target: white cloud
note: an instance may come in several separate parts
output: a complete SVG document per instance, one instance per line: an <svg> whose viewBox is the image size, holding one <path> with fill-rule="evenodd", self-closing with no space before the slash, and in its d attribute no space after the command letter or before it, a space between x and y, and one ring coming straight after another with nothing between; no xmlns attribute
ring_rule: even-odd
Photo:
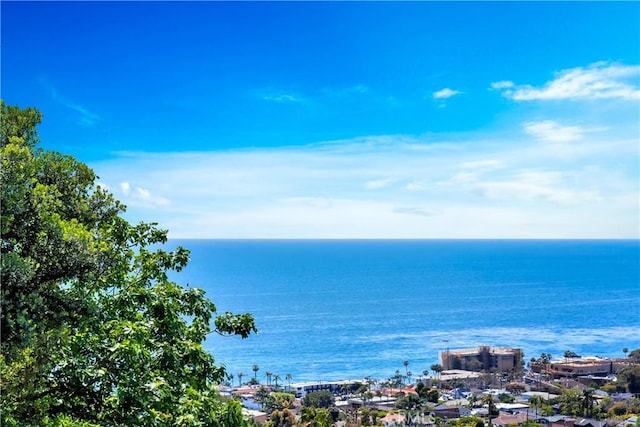
<svg viewBox="0 0 640 427"><path fill-rule="evenodd" d="M404 189L408 191L421 191L430 188L430 182L427 180L421 179L423 180L412 180L405 184Z"/></svg>
<svg viewBox="0 0 640 427"><path fill-rule="evenodd" d="M130 184L127 182L121 182L119 186L121 191L125 196L129 194L130 190Z"/></svg>
<svg viewBox="0 0 640 427"><path fill-rule="evenodd" d="M578 126L563 126L552 120L546 120L548 121L532 122L526 123L524 127L526 132L527 133L542 141L555 142L568 142L582 139L585 130Z"/></svg>
<svg viewBox="0 0 640 427"><path fill-rule="evenodd" d="M296 95L285 93L270 93L262 96L262 100L269 101L280 103L292 102L297 102L301 99Z"/></svg>
<svg viewBox="0 0 640 427"><path fill-rule="evenodd" d="M479 174L472 172L458 172L449 178L445 180L435 183L440 186L457 186L457 185L469 183L477 181Z"/></svg>
<svg viewBox="0 0 640 427"><path fill-rule="evenodd" d="M448 88L444 88L440 90L433 93L433 95L432 95L434 99L447 99L457 95L462 94L462 92Z"/></svg>
<svg viewBox="0 0 640 427"><path fill-rule="evenodd" d="M127 156L93 165L104 183L118 190L116 196L129 206L128 217L131 221L157 221L175 237L383 238L508 237L632 237L638 234L638 206L628 201L638 197L637 168L637 138L616 134L620 129L612 128L597 134L583 130L581 144L550 144L544 139L524 137L519 131L497 138L491 135L471 135L451 141L439 135L437 144L432 136L420 137L386 135L303 146L190 153L131 153ZM557 155L557 147L580 149L580 155ZM542 138L552 126L534 128Z"/></svg>
<svg viewBox="0 0 640 427"><path fill-rule="evenodd" d="M129 182L124 181L119 183L118 187L119 191L115 195L122 197L122 201L126 204L129 204L137 206L151 207L166 206L170 204L169 200L163 197L152 195L149 190L141 187L134 187L133 190ZM107 185L105 188L109 188Z"/></svg>
<svg viewBox="0 0 640 427"><path fill-rule="evenodd" d="M494 89L502 89L503 96L519 101L543 100L580 99L607 99L640 100L640 89L638 85L638 78L640 74L640 65L629 65L613 64L605 62L598 62L585 67L578 67L557 72L554 79L546 83L541 87L535 87L527 84L523 85L515 85L509 81L495 82L490 86Z"/></svg>
<svg viewBox="0 0 640 427"><path fill-rule="evenodd" d="M499 82L494 82L491 84L491 88L496 90L503 89L512 88L515 84L511 81L497 81Z"/></svg>
<svg viewBox="0 0 640 427"><path fill-rule="evenodd" d="M478 160L462 162L458 166L463 169L469 169L480 172L489 171L499 169L506 167L503 161L498 160L494 159L481 159L483 160Z"/></svg>
<svg viewBox="0 0 640 427"><path fill-rule="evenodd" d="M442 214L442 211L437 209L421 207L398 207L393 210L398 213L405 214L424 216L430 217Z"/></svg>
<svg viewBox="0 0 640 427"><path fill-rule="evenodd" d="M368 181L364 183L364 188L368 190L375 190L385 188L393 184L396 181L393 179L387 178L385 179L381 179Z"/></svg>
<svg viewBox="0 0 640 427"><path fill-rule="evenodd" d="M538 198L548 202L563 204L579 204L599 202L602 199L596 191L575 191L559 188L549 185L540 185L523 181L514 181L503 182L486 182L477 184L477 188L482 191L485 196L492 199L534 201Z"/></svg>

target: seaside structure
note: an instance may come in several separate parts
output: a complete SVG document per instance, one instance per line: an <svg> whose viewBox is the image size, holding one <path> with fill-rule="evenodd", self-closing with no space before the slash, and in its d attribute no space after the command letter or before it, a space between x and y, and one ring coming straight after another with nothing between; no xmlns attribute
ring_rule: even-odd
<svg viewBox="0 0 640 427"><path fill-rule="evenodd" d="M487 371L494 370L498 372L505 373L521 367L523 362L523 353L521 349L517 348L491 347L489 346L479 346L478 348L472 349L447 350L440 353L442 364L444 370L450 370Z"/></svg>
<svg viewBox="0 0 640 427"><path fill-rule="evenodd" d="M590 356L585 357L567 358L560 360L554 360L547 363L531 363L531 370L536 373L545 374L554 379L563 378L576 378L588 376L597 377L602 377L607 380L610 375L617 373L621 369L629 365L629 361L625 359L613 359Z"/></svg>
<svg viewBox="0 0 640 427"><path fill-rule="evenodd" d="M307 393L325 390L329 391L334 394L340 392L343 388L357 383L361 383L363 381L349 380L341 380L337 381L324 381L310 382L296 383L284 386L285 391L294 393L296 398L301 398L305 397Z"/></svg>
<svg viewBox="0 0 640 427"><path fill-rule="evenodd" d="M459 384L466 388L476 388L482 386L483 380L481 373L472 371L458 370L445 370L440 373L437 378L437 383L448 386L455 384Z"/></svg>

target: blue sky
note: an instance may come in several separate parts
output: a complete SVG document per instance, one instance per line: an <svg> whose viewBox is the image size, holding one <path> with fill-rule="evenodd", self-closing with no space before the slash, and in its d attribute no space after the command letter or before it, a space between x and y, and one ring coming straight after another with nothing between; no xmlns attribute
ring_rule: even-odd
<svg viewBox="0 0 640 427"><path fill-rule="evenodd" d="M640 3L636 2L317 2L2 2L2 97L8 104L38 107L45 115L40 131L43 147L71 154L93 167L104 185L128 206L128 219L158 222L174 237L231 238L639 238L640 231L639 149L640 133Z"/></svg>

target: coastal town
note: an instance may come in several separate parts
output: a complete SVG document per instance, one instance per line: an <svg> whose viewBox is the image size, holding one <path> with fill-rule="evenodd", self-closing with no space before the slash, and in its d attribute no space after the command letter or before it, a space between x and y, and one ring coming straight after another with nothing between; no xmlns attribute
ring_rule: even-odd
<svg viewBox="0 0 640 427"><path fill-rule="evenodd" d="M637 427L640 410L640 349L630 351L623 349L624 357L612 358L579 355L569 350L556 359L546 352L525 362L522 349L481 346L476 348L441 351L440 362L416 375L412 375L410 361L404 361L401 368L387 379L368 378L295 383L290 374L283 378L270 372L264 373L265 383L258 379L259 366L254 366L254 375L246 382L229 383L219 389L222 395L240 402L249 425L272 427L297 426L374 426L397 427L401 426L468 427L498 426L599 427Z"/></svg>

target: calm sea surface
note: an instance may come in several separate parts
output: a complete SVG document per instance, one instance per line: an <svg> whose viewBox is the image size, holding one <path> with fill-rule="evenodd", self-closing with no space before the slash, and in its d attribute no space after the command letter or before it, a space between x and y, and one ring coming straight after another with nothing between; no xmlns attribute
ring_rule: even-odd
<svg viewBox="0 0 640 427"><path fill-rule="evenodd" d="M403 361L407 359L414 376L438 362L439 351L480 345L521 347L527 360L544 352L560 357L567 349L583 355L623 356L622 349L640 348L640 247L639 241L576 241L316 240L172 240L170 245L179 244L191 250L191 262L187 268L173 277L181 284L204 288L219 310L253 313L260 333L247 339L210 336L205 345L233 376L244 372L243 382L254 376L252 365L259 365L258 377L262 382L266 371L299 381L392 376L397 369L404 371Z"/></svg>

